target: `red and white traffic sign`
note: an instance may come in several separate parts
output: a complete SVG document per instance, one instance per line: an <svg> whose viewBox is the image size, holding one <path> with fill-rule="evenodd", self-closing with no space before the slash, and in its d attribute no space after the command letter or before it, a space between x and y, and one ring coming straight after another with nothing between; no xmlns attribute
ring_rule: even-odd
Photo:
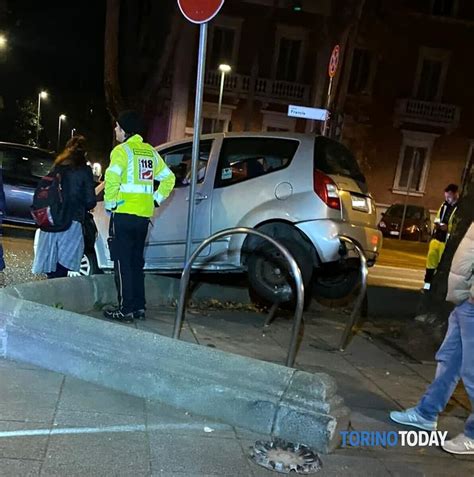
<svg viewBox="0 0 474 477"><path fill-rule="evenodd" d="M184 16L190 21L197 24L206 23L216 16L219 11L224 4L224 0L177 0L180 9Z"/></svg>
<svg viewBox="0 0 474 477"><path fill-rule="evenodd" d="M340 46L336 45L333 49L330 59L328 69L328 73L330 78L334 78L335 74L336 74L339 61L340 50Z"/></svg>

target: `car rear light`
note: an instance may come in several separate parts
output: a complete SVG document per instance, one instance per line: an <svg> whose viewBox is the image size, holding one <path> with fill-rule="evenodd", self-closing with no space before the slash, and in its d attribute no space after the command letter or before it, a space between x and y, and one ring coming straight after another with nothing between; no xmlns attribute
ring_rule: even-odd
<svg viewBox="0 0 474 477"><path fill-rule="evenodd" d="M330 208L339 210L341 209L341 205L338 188L334 182L331 178L320 171L315 169L313 179L314 191L323 201Z"/></svg>
<svg viewBox="0 0 474 477"><path fill-rule="evenodd" d="M376 235L372 235L371 240L371 245L376 246L378 246L379 242L379 237Z"/></svg>

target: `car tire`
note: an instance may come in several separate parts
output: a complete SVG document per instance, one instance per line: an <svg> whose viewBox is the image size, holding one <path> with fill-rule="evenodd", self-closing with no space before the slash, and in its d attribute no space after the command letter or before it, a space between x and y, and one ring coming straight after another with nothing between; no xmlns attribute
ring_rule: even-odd
<svg viewBox="0 0 474 477"><path fill-rule="evenodd" d="M316 299L331 300L346 300L350 298L360 286L361 280L359 265L354 264L354 266L349 266L339 270L334 273L316 273L313 279L313 295ZM357 264L360 262L357 259Z"/></svg>
<svg viewBox="0 0 474 477"><path fill-rule="evenodd" d="M68 276L72 277L79 276L89 276L102 273L98 266L97 259L95 253L91 251L86 251L81 260L80 270L77 272L68 272Z"/></svg>
<svg viewBox="0 0 474 477"><path fill-rule="evenodd" d="M296 300L295 284L287 262L284 256L272 244L264 244L250 254L247 264L250 295L262 304L269 305L278 301L286 307L294 307ZM305 289L305 304L308 304L311 298L311 292L310 287L313 270L311 259L305 249L300 243L284 239L275 239L287 249L297 262L301 272Z"/></svg>

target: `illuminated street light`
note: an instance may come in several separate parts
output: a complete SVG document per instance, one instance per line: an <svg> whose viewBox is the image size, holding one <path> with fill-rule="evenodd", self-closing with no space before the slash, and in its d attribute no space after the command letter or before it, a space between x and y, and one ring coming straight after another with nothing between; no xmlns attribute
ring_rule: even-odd
<svg viewBox="0 0 474 477"><path fill-rule="evenodd" d="M61 114L58 119L58 128L57 147L57 152L59 152L60 145L61 127L62 121L66 120L66 115L62 114Z"/></svg>
<svg viewBox="0 0 474 477"><path fill-rule="evenodd" d="M38 147L39 143L39 133L40 127L41 107L41 99L47 99L49 94L45 91L41 91L38 95L38 103L37 122L36 140L36 144Z"/></svg>
<svg viewBox="0 0 474 477"><path fill-rule="evenodd" d="M1 34L0 35L0 50L2 50L6 49L7 45L7 39L5 35Z"/></svg>
<svg viewBox="0 0 474 477"><path fill-rule="evenodd" d="M227 64L222 64L220 65L219 66L219 71L221 72L221 76L220 89L218 106L217 119L217 124L219 124L220 117L221 113L223 94L224 88L225 76L226 74L231 72L231 66Z"/></svg>

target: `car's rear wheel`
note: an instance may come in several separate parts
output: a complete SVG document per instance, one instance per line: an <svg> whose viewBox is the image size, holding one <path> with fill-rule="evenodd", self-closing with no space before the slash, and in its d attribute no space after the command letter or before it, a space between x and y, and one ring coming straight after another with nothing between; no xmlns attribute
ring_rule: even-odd
<svg viewBox="0 0 474 477"><path fill-rule="evenodd" d="M350 259L341 265L319 270L315 275L313 281L313 293L316 299L321 298L327 300L344 300L352 296L359 286L361 281L360 270L360 261L357 259Z"/></svg>
<svg viewBox="0 0 474 477"><path fill-rule="evenodd" d="M94 252L88 252L85 252L81 260L80 268L78 272L69 272L67 276L89 276L100 273L100 270L98 266L96 257Z"/></svg>
<svg viewBox="0 0 474 477"><path fill-rule="evenodd" d="M271 244L264 244L252 252L248 260L248 278L252 296L257 296L264 304L271 304L277 302L290 305L294 304L296 300L295 282L291 272L289 264L283 254ZM286 247L297 263L301 272L305 289L305 302L308 302L311 296L310 285L313 269L311 259L303 246L297 242L277 238L280 244Z"/></svg>

